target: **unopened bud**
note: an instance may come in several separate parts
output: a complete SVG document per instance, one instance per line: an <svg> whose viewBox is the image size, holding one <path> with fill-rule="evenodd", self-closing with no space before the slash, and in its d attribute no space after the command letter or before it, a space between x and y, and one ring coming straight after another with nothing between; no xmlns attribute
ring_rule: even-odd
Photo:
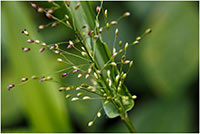
<svg viewBox="0 0 200 134"><path fill-rule="evenodd" d="M39 7L34 3L30 2L30 4L33 8L37 9Z"/></svg>
<svg viewBox="0 0 200 134"><path fill-rule="evenodd" d="M69 95L68 93L66 96L67 99L71 97L70 93Z"/></svg>
<svg viewBox="0 0 200 134"><path fill-rule="evenodd" d="M39 40L35 40L35 43L40 44L41 42Z"/></svg>
<svg viewBox="0 0 200 134"><path fill-rule="evenodd" d="M118 83L120 76L119 74L118 74L115 79L116 83Z"/></svg>
<svg viewBox="0 0 200 134"><path fill-rule="evenodd" d="M130 62L131 61L127 60L122 63L124 64L129 64Z"/></svg>
<svg viewBox="0 0 200 134"><path fill-rule="evenodd" d="M67 73L63 73L62 76L63 77L67 76L69 74Z"/></svg>
<svg viewBox="0 0 200 134"><path fill-rule="evenodd" d="M114 62L111 62L110 65L114 66L118 65Z"/></svg>
<svg viewBox="0 0 200 134"><path fill-rule="evenodd" d="M102 26L99 30L99 34L101 34L103 30Z"/></svg>
<svg viewBox="0 0 200 134"><path fill-rule="evenodd" d="M9 86L8 84L8 89L10 89L16 86L14 84L10 84Z"/></svg>
<svg viewBox="0 0 200 134"><path fill-rule="evenodd" d="M90 75L91 74L86 74L85 79L87 79Z"/></svg>
<svg viewBox="0 0 200 134"><path fill-rule="evenodd" d="M110 77L110 73L111 73L109 69L107 72L107 76Z"/></svg>
<svg viewBox="0 0 200 134"><path fill-rule="evenodd" d="M98 35L94 35L94 37L92 38L97 39L98 37Z"/></svg>
<svg viewBox="0 0 200 134"><path fill-rule="evenodd" d="M87 53L82 51L81 54L85 57L87 57Z"/></svg>
<svg viewBox="0 0 200 134"><path fill-rule="evenodd" d="M129 64L130 69L133 65L133 61L132 60Z"/></svg>
<svg viewBox="0 0 200 134"><path fill-rule="evenodd" d="M84 93L79 92L78 94L77 92L77 96L80 96Z"/></svg>
<svg viewBox="0 0 200 134"><path fill-rule="evenodd" d="M68 14L67 16L66 14L65 17L68 21L69 17Z"/></svg>
<svg viewBox="0 0 200 134"><path fill-rule="evenodd" d="M54 13L54 9L52 9L54 8L50 9L46 12L50 14L53 13Z"/></svg>
<svg viewBox="0 0 200 134"><path fill-rule="evenodd" d="M95 32L93 30L89 30L88 34L89 36Z"/></svg>
<svg viewBox="0 0 200 134"><path fill-rule="evenodd" d="M27 42L29 43L33 43L35 41L31 39L28 39Z"/></svg>
<svg viewBox="0 0 200 134"><path fill-rule="evenodd" d="M127 75L125 72L122 76L122 79L125 79Z"/></svg>
<svg viewBox="0 0 200 134"><path fill-rule="evenodd" d="M50 18L51 20L52 16L52 15L48 13L46 13L46 17Z"/></svg>

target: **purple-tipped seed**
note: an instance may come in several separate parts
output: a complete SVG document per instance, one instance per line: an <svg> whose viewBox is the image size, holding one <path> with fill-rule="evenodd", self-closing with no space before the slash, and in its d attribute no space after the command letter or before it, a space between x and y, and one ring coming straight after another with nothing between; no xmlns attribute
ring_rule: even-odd
<svg viewBox="0 0 200 134"><path fill-rule="evenodd" d="M51 19L52 17L52 15L48 13L47 12L46 16Z"/></svg>
<svg viewBox="0 0 200 134"><path fill-rule="evenodd" d="M101 7L99 6L97 6L96 9L96 10L99 14Z"/></svg>
<svg viewBox="0 0 200 134"><path fill-rule="evenodd" d="M56 45L52 45L50 48L51 49L49 50L56 49Z"/></svg>
<svg viewBox="0 0 200 134"><path fill-rule="evenodd" d="M43 82L45 79L45 77L41 77L40 80L40 82Z"/></svg>
<svg viewBox="0 0 200 134"><path fill-rule="evenodd" d="M69 74L67 73L63 73L62 76L63 77L67 76Z"/></svg>
<svg viewBox="0 0 200 134"><path fill-rule="evenodd" d="M28 48L22 48L23 51L26 52L30 51L32 49Z"/></svg>
<svg viewBox="0 0 200 134"><path fill-rule="evenodd" d="M79 71L80 70L76 69L72 72L75 73Z"/></svg>
<svg viewBox="0 0 200 134"><path fill-rule="evenodd" d="M14 84L10 84L9 86L8 84L8 89L10 89L16 86Z"/></svg>
<svg viewBox="0 0 200 134"><path fill-rule="evenodd" d="M29 43L33 43L35 41L31 39L28 39L27 42Z"/></svg>
<svg viewBox="0 0 200 134"><path fill-rule="evenodd" d="M42 48L38 51L42 52L46 49L44 48Z"/></svg>
<svg viewBox="0 0 200 134"><path fill-rule="evenodd" d="M88 33L88 35L90 35L95 32L92 30L91 29Z"/></svg>
<svg viewBox="0 0 200 134"><path fill-rule="evenodd" d="M62 53L60 51L56 50L55 49L54 53L58 54Z"/></svg>
<svg viewBox="0 0 200 134"><path fill-rule="evenodd" d="M28 80L28 78L23 78L22 77L21 82L24 82Z"/></svg>

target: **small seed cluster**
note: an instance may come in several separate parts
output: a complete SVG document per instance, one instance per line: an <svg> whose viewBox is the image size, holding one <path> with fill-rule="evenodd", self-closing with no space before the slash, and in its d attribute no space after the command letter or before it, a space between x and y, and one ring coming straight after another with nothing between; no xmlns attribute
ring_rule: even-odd
<svg viewBox="0 0 200 134"><path fill-rule="evenodd" d="M46 50L50 51L58 55L57 62L68 65L68 67L55 72L59 73L61 78L68 77L69 74L76 75L78 79L90 79L91 84L82 83L81 85L67 85L63 86L58 89L60 91L66 91L66 98L72 101L91 100L97 100L95 99L103 100L104 104L113 103L119 111L119 112L123 110L123 106L129 104L129 99L137 99L136 95L131 96L131 95L128 96L122 95L123 85L128 73L133 65L133 61L126 58L126 54L129 46L136 45L141 41L145 35L151 33L151 29L147 29L142 35L138 37L131 43L119 41L118 45L121 47L118 51L116 48L116 41L119 34L119 30L120 29L116 28L115 33L115 37L113 42L112 55L109 60L105 63L103 67L99 67L97 63L97 59L95 57L96 53L95 48L96 50L95 44L92 49L87 48L84 41L84 37L86 38L88 37L92 39L92 42L96 42L97 38L103 40L101 35L104 29L108 32L111 27L118 24L121 18L130 16L130 12L126 12L121 16L117 19L112 21L108 21L108 9L103 9L101 1L101 5L96 7L96 21L99 22L99 17L100 13L103 13L104 19L105 24L100 27L100 24L96 24L95 29L90 29L87 24L83 25L81 32L77 32L76 27L70 20L74 20L75 19L68 17L73 15L64 14L63 19L59 19L52 14L56 11L62 7L54 1L48 1L52 4L52 8L46 8L40 7L34 3L30 3L31 5L37 12L44 13L46 17L55 21L52 22L46 25L42 25L38 26L39 31L48 27L55 27L60 23L71 29L75 31L76 35L76 40L70 40L65 42L61 42L52 44L48 44L39 40L31 38L31 34L25 29L21 32L27 37L27 43L31 44L35 44L40 46L39 52L42 53ZM8 86L8 90L9 89L26 82L30 79L37 79L41 82L49 81L58 82L52 76L48 75L39 77L34 75L29 78L22 78L20 83L16 84L12 84ZM78 10L81 5L82 4L78 3L73 7L71 6L70 1L64 1L64 5L70 10L74 9L75 11ZM69 56L73 56L85 61L86 64L77 65L67 57ZM92 126L97 118L101 117L101 111L103 107L101 107L97 112L93 120L88 123L88 126ZM60 45L65 45L66 49L75 49L80 55L72 53L60 48ZM32 50L28 47L22 48L22 52L28 52ZM128 66L128 70L124 71L124 66ZM119 68L119 71L115 72L114 69ZM88 67L84 70L83 66ZM118 62L117 59L121 59ZM78 47L76 46L81 45Z"/></svg>

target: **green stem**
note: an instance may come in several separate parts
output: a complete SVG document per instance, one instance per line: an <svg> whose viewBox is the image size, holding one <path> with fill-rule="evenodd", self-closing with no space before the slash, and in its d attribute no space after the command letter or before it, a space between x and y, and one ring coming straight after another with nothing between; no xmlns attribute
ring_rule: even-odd
<svg viewBox="0 0 200 134"><path fill-rule="evenodd" d="M124 116L121 116L121 118L131 133L135 133L136 131L130 119L129 118L127 113L126 112Z"/></svg>

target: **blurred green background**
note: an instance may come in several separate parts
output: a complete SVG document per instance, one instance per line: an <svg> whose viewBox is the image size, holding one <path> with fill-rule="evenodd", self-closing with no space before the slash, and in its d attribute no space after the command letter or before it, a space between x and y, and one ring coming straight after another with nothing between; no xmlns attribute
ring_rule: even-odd
<svg viewBox="0 0 200 134"><path fill-rule="evenodd" d="M138 95L135 106L129 113L137 132L198 132L199 128L198 119L199 107L198 92L199 79L198 75L199 63L199 21L199 11L198 2L104 2L104 8L108 9L109 20L113 20L127 11L131 12L131 16L120 21L118 25L112 28L110 40L113 39L115 27L119 27L119 39L125 41L134 41L136 37L140 35L148 28L152 28L153 32L148 36L137 46L131 47L128 51L128 58L134 59L134 66L127 77L126 84L132 94ZM18 81L23 77L30 76L34 74L43 74L54 71L60 68L60 64L56 62L56 56L47 51L40 54L38 51L39 47L32 45L26 43L26 38L20 32L25 28L30 32L32 37L50 43L68 40L74 37L70 30L61 25L56 28L49 28L38 32L37 26L41 24L46 24L51 21L42 14L38 13L30 6L28 2L11 2L1 2L1 66L1 126L2 132L129 132L119 117L114 119L108 119L105 114L99 119L95 123L91 128L86 125L93 118L101 103L92 101L84 102L71 102L65 99L65 93L58 92L59 84L43 83L32 81L24 85L15 88L9 92L7 86ZM30 45L31 51L28 53L22 53L21 48ZM89 2L94 10L100 2ZM40 2L36 2L40 5L49 6L49 3ZM67 82L74 81L74 79L66 80Z"/></svg>

